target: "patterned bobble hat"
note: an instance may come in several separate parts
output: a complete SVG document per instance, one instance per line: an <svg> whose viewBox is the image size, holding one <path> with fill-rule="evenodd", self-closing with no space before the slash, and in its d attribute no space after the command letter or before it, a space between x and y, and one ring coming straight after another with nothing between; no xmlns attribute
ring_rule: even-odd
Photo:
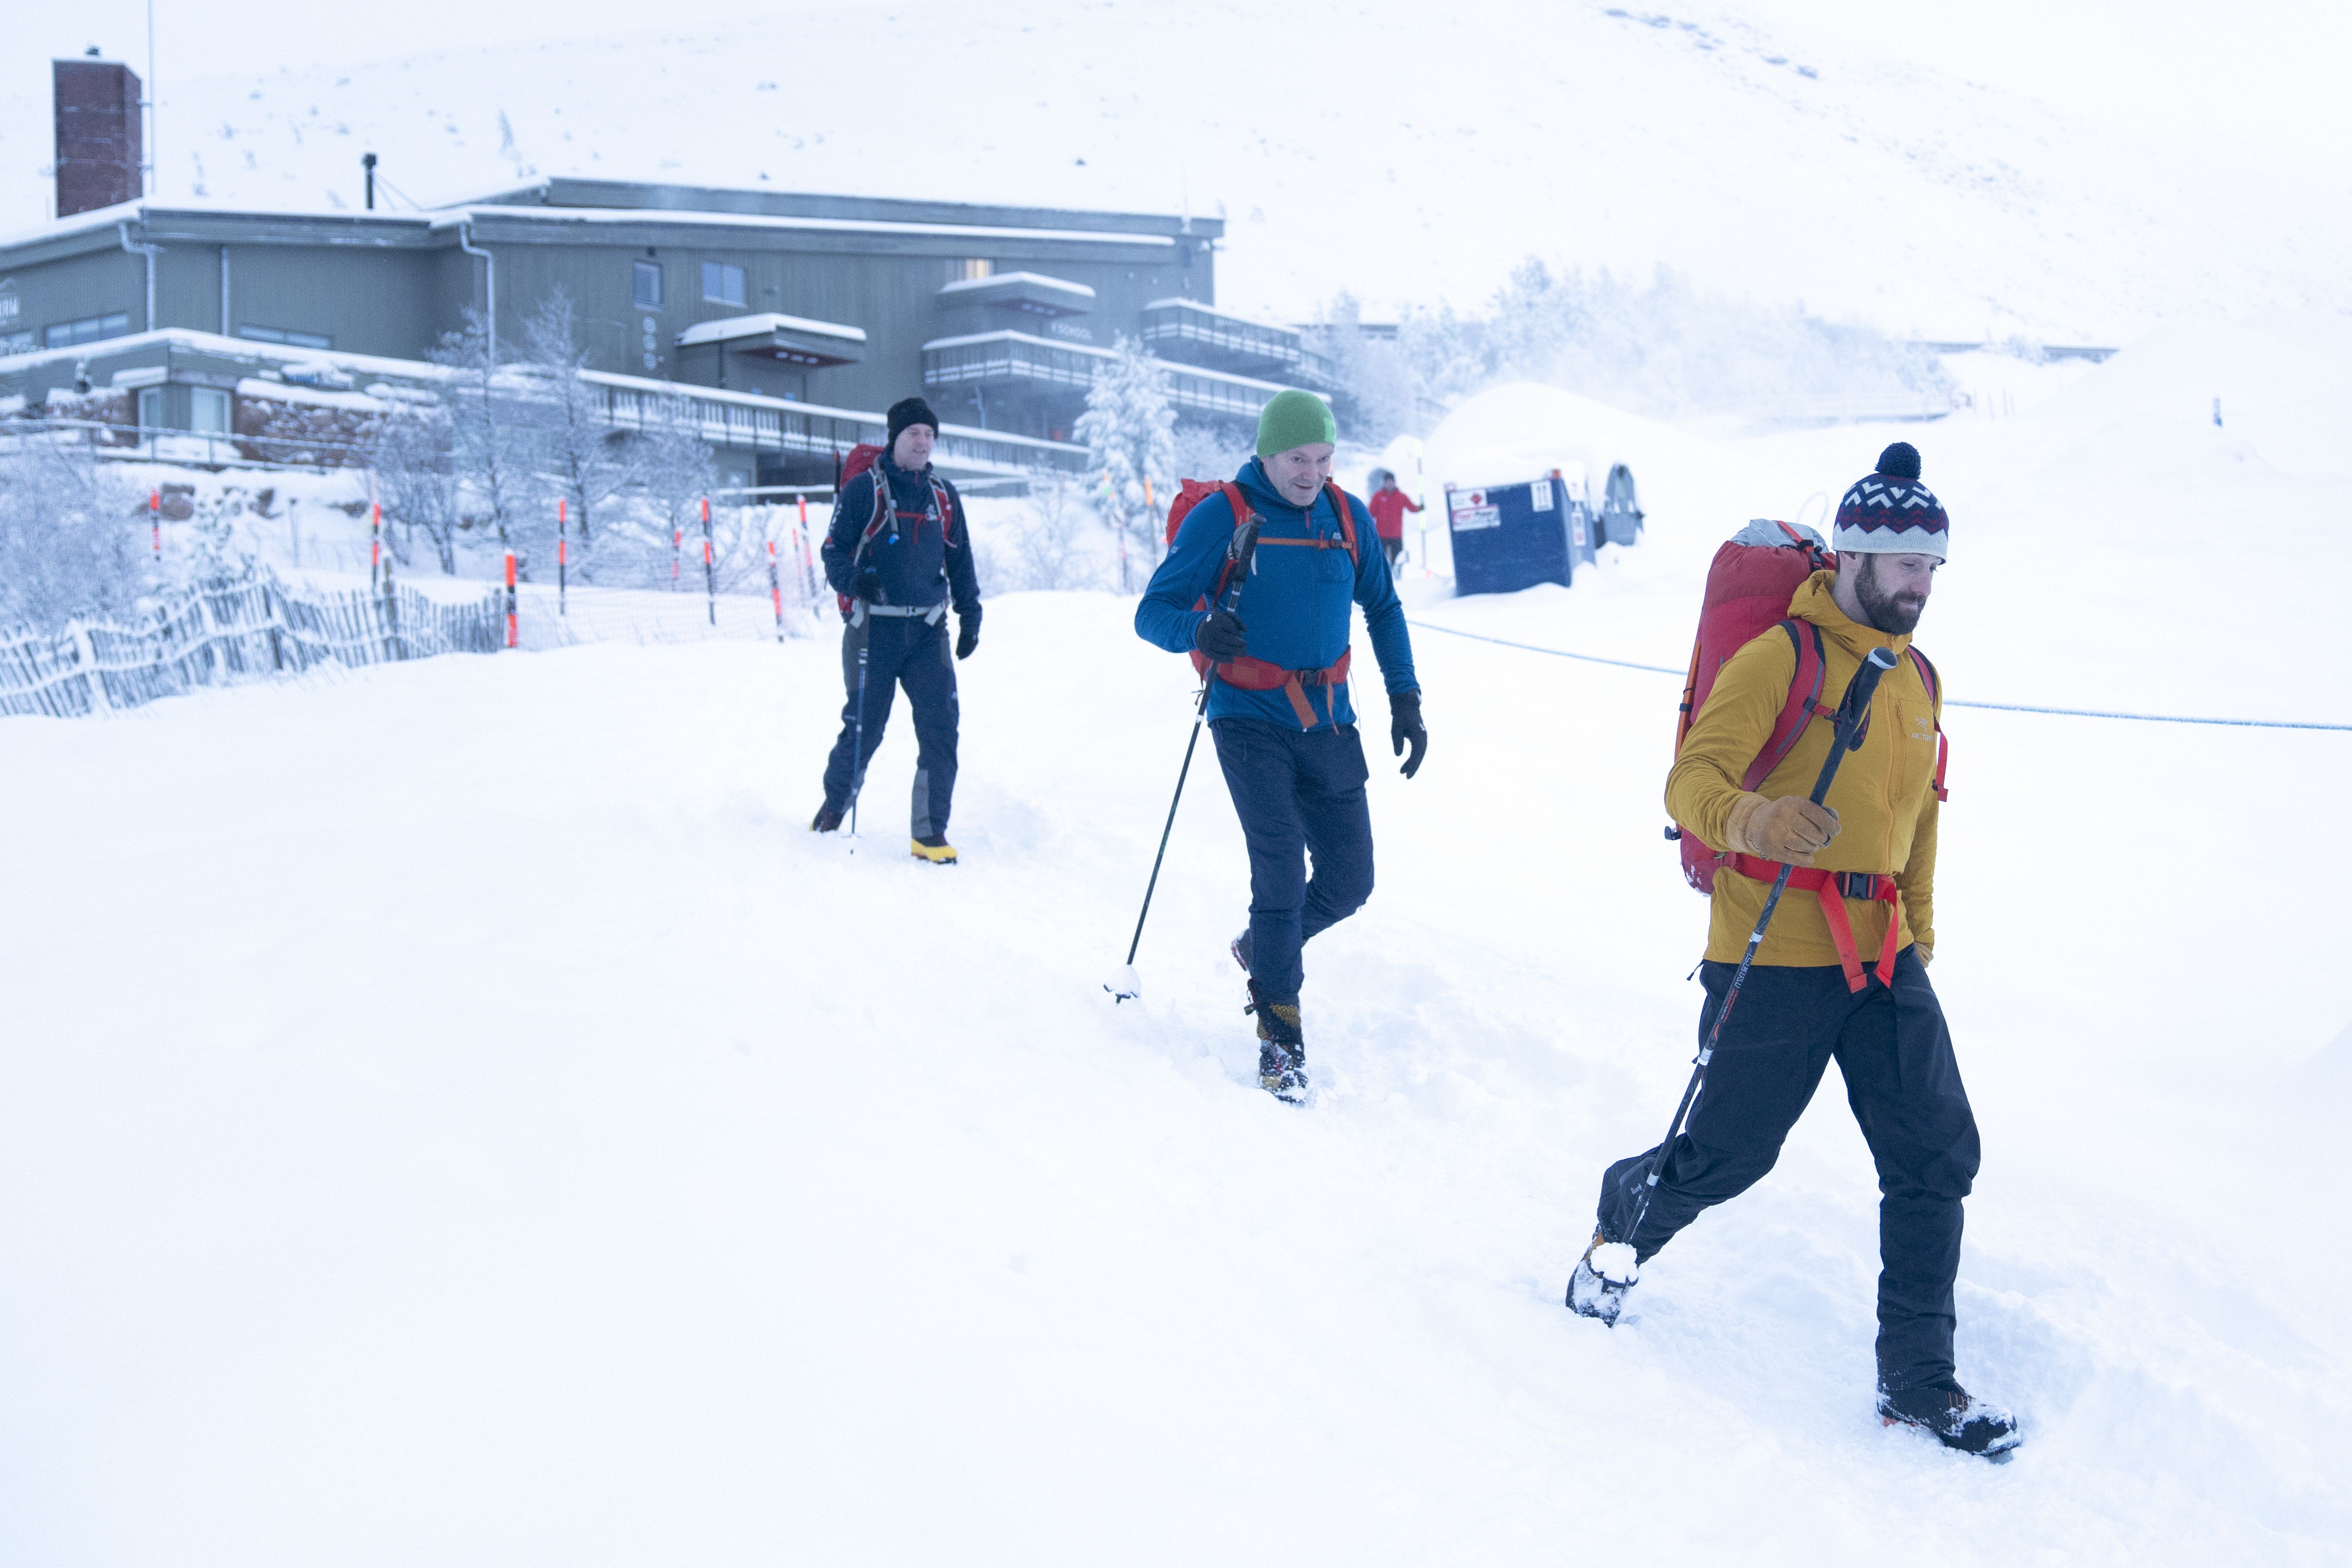
<svg viewBox="0 0 2352 1568"><path fill-rule="evenodd" d="M1919 479L1921 462L1918 452L1907 443L1897 442L1885 448L1877 460L1874 473L1856 482L1843 497L1835 517L1832 542L1834 550L1864 553L1918 553L1947 559L1948 520L1939 499Z"/></svg>

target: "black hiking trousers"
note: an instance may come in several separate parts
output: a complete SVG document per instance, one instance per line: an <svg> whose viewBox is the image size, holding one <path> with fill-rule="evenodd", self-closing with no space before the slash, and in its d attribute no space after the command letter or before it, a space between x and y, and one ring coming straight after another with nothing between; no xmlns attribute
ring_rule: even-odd
<svg viewBox="0 0 2352 1568"><path fill-rule="evenodd" d="M1941 1009L1914 948L1898 954L1891 989L1871 977L1864 992L1851 993L1840 967L1754 967L1725 1027L1700 1096L1675 1143L1636 1238L1623 1235L1648 1169L1649 1152L1615 1162L1603 1176L1597 1218L1606 1239L1631 1242L1644 1261L1706 1208L1738 1196L1772 1168L1785 1137L1811 1100L1832 1057L1839 1062L1849 1102L1876 1165L1881 1200L1877 1355L1880 1385L1896 1391L1953 1377L1954 1288L1962 1236L1962 1206L1980 1164L1979 1138ZM1711 1028L1737 966L1708 961L1701 968L1707 997L1699 1020L1700 1040Z"/></svg>
<svg viewBox="0 0 2352 1568"><path fill-rule="evenodd" d="M918 741L917 767L911 789L910 834L916 839L945 835L957 776L960 709L950 639L943 616L936 625L918 617L867 617L859 627L844 629L843 666L845 695L840 732L823 776L827 807L845 812L853 791L861 789L866 769L885 736L898 687L905 687ZM862 756L858 730L858 652L862 643L867 651Z"/></svg>

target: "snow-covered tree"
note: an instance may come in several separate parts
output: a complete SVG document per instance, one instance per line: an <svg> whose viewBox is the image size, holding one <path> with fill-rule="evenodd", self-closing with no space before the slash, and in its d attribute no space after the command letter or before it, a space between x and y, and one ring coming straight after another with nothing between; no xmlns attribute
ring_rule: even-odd
<svg viewBox="0 0 2352 1568"><path fill-rule="evenodd" d="M588 359L579 341L577 311L569 291L559 286L546 296L526 322L520 368L534 383L528 405L536 436L545 510L560 501L568 508L574 562L583 577L594 577L593 549L610 507L638 477L634 458L639 447L606 421L595 384L582 379Z"/></svg>
<svg viewBox="0 0 2352 1568"><path fill-rule="evenodd" d="M547 517L544 528L534 528L531 503L538 468L535 431L514 377L500 371L491 323L479 312L467 308L462 327L445 335L429 357L451 371L444 401L449 414L452 462L465 494L469 525L488 530L501 545L517 549L520 564L528 570L530 542L543 533L551 543L555 519Z"/></svg>
<svg viewBox="0 0 2352 1568"><path fill-rule="evenodd" d="M0 632L24 627L53 632L75 618L129 622L155 576L148 555L144 497L97 458L89 444L36 436L0 437Z"/></svg>
<svg viewBox="0 0 2352 1568"><path fill-rule="evenodd" d="M1175 414L1168 394L1168 370L1136 340L1123 336L1115 342L1115 357L1099 368L1074 434L1092 452L1095 462L1087 482L1094 504L1120 540L1120 585L1123 591L1132 589L1131 556L1139 562L1154 559L1160 530L1176 478Z"/></svg>
<svg viewBox="0 0 2352 1568"><path fill-rule="evenodd" d="M425 531L445 575L455 575L457 537L466 528L460 484L453 455L452 426L448 409L437 397L403 392L391 397L392 406L372 424L366 455L385 517L387 538L396 524L406 535Z"/></svg>

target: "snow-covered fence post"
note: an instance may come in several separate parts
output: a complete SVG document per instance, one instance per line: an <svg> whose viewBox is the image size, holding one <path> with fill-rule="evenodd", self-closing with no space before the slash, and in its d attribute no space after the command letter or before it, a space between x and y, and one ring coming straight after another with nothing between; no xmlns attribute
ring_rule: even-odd
<svg viewBox="0 0 2352 1568"><path fill-rule="evenodd" d="M68 627L68 634L74 644L77 659L83 672L89 711L93 714L110 711L113 706L98 666L96 651L87 622L76 619Z"/></svg>
<svg viewBox="0 0 2352 1568"><path fill-rule="evenodd" d="M506 620L506 647L511 650L519 647L519 633L516 556L512 548L504 551L505 605Z"/></svg>

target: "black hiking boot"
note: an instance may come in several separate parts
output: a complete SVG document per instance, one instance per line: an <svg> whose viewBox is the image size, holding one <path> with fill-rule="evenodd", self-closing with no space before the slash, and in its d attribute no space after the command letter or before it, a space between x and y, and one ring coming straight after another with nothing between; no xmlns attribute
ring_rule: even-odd
<svg viewBox="0 0 2352 1568"><path fill-rule="evenodd" d="M1567 1294L1567 1305L1577 1313L1613 1326L1622 1310L1625 1298L1639 1278L1634 1249L1622 1243L1610 1243L1598 1227L1573 1272Z"/></svg>
<svg viewBox="0 0 2352 1568"><path fill-rule="evenodd" d="M845 821L845 811L829 804L822 805L810 824L811 831L821 833L836 831Z"/></svg>
<svg viewBox="0 0 2352 1568"><path fill-rule="evenodd" d="M1955 1382L1947 1381L1898 1391L1879 1390L1876 1406L1885 1426L1906 1425L1929 1433L1946 1447L1998 1463L2006 1463L2023 1438L2017 1420L2006 1408L1976 1400Z"/></svg>
<svg viewBox="0 0 2352 1568"><path fill-rule="evenodd" d="M1260 1053L1261 1087L1276 1098L1290 1103L1303 1103L1307 1095L1308 1082L1304 1064L1304 1044L1297 999L1286 1001L1263 997L1254 980L1249 983L1250 1005L1244 1010L1256 1015Z"/></svg>

